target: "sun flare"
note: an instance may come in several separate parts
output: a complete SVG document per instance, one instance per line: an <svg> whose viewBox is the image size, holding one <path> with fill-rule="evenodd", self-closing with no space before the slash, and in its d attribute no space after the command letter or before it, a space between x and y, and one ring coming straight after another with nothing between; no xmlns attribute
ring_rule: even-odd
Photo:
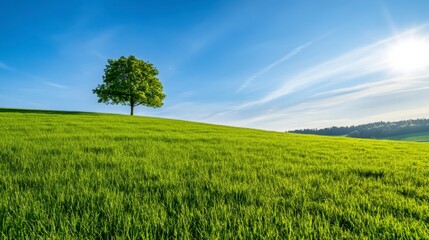
<svg viewBox="0 0 429 240"><path fill-rule="evenodd" d="M397 41L389 47L387 57L387 61L390 69L395 72L408 73L413 73L418 72L429 69L429 40L424 38L413 37L413 38L402 39Z"/></svg>

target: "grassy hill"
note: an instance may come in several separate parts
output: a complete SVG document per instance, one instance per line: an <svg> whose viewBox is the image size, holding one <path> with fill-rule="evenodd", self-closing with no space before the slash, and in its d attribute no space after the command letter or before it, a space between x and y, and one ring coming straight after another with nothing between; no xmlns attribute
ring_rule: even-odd
<svg viewBox="0 0 429 240"><path fill-rule="evenodd" d="M387 137L382 139L397 140L406 141L425 142L429 142L429 132L422 132L420 133L406 134L395 136Z"/></svg>
<svg viewBox="0 0 429 240"><path fill-rule="evenodd" d="M20 239L109 238L141 238L160 239L164 238L195 239L296 239L374 239L429 238L429 145L425 143L412 143L315 136L261 131L155 118L83 113L31 111L2 109L0 116L0 238Z"/></svg>

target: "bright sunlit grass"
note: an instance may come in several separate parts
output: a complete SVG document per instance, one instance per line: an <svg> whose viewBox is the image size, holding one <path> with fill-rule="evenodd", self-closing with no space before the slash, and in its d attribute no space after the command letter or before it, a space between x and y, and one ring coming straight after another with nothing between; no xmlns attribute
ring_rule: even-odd
<svg viewBox="0 0 429 240"><path fill-rule="evenodd" d="M153 118L83 113L0 110L0 239L429 239L429 144L326 137L279 133Z"/></svg>
<svg viewBox="0 0 429 240"><path fill-rule="evenodd" d="M399 39L393 44L389 47L387 55L387 61L389 66L391 70L395 72L406 73L411 73L418 72L429 69L429 40L425 38L421 37L409 37L404 39Z"/></svg>

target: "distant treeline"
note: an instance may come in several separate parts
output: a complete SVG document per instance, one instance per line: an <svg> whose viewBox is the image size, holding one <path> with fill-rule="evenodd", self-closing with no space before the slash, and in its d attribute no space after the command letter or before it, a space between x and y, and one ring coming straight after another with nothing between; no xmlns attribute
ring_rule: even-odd
<svg viewBox="0 0 429 240"><path fill-rule="evenodd" d="M294 133L309 134L321 135L334 136L345 136L359 138L379 138L395 136L429 131L429 119L418 119L416 120L408 120L393 122L377 122L361 125L345 127L333 127L321 129L307 129L288 131Z"/></svg>

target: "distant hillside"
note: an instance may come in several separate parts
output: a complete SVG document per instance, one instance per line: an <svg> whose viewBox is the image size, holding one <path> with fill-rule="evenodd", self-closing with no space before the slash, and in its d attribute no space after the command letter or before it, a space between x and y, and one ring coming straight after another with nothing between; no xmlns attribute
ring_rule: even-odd
<svg viewBox="0 0 429 240"><path fill-rule="evenodd" d="M392 136L383 138L381 139L396 140L406 141L423 142L429 142L429 132L421 132L419 133L404 134L402 135Z"/></svg>
<svg viewBox="0 0 429 240"><path fill-rule="evenodd" d="M321 129L307 129L288 131L294 133L306 134L310 134L332 136L344 136L358 138L387 138L396 139L390 137L420 133L429 132L429 119L419 119L415 120L408 120L393 122L377 122L366 124L354 126L342 127L333 127Z"/></svg>

